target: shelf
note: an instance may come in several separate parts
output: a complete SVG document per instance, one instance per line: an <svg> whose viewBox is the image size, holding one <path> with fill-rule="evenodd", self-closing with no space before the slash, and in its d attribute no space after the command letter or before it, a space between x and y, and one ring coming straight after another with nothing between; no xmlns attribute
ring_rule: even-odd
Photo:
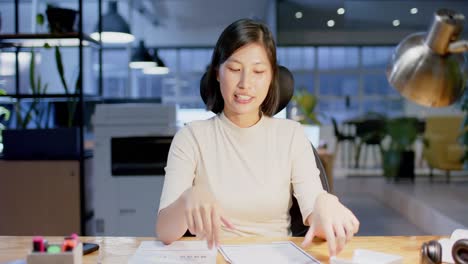
<svg viewBox="0 0 468 264"><path fill-rule="evenodd" d="M45 43L49 43L50 46L72 47L76 47L79 45L80 35L78 32L71 32L73 33L53 34L46 33L34 34L0 34L1 47L43 47ZM99 41L94 40L89 36L85 34L81 34L81 38L83 41L83 46L96 46L96 47L100 45Z"/></svg>
<svg viewBox="0 0 468 264"><path fill-rule="evenodd" d="M14 94L0 95L0 98L3 97L13 98L22 99L47 98L55 98L60 99L75 98L79 98L79 94L68 94L70 95L60 93L56 94L55 94L49 93L51 94ZM87 94L83 95L83 96L85 100L93 99L96 100L100 100L100 97L96 95L92 95Z"/></svg>

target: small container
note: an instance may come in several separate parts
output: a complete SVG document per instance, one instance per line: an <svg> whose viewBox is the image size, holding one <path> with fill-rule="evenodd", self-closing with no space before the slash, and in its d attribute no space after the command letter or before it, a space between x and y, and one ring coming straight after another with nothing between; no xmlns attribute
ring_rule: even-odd
<svg viewBox="0 0 468 264"><path fill-rule="evenodd" d="M31 252L27 257L27 264L82 264L83 252L83 247L82 243L78 243L78 244L72 251L56 253L38 252Z"/></svg>

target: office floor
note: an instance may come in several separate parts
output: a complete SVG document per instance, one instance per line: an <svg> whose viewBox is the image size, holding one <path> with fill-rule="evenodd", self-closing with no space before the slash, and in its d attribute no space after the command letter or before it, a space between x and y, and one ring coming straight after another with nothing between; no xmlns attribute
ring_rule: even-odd
<svg viewBox="0 0 468 264"><path fill-rule="evenodd" d="M468 181L468 177L453 177L453 182L449 184L445 183L445 178L441 177L432 183L422 173L417 177L415 183L408 182L389 183L382 177L362 169L359 173L352 171L349 177L335 177L335 193L340 197L341 201L353 211L360 220L361 224L359 235L449 235L456 228L468 229Z"/></svg>

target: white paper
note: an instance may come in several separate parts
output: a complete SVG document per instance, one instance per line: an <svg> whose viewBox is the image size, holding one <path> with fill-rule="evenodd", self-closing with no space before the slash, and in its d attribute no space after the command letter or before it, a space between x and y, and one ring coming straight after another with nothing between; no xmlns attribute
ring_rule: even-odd
<svg viewBox="0 0 468 264"><path fill-rule="evenodd" d="M438 240L442 247L442 262L447 263L454 263L454 261L452 257L452 248L456 241L460 239L468 239L468 230L460 229L456 229L452 234L450 238L448 239L446 238Z"/></svg>
<svg viewBox="0 0 468 264"><path fill-rule="evenodd" d="M282 264L286 263L291 264L319 264L320 262L298 247L293 243L289 241L278 242L263 244L251 244L223 245L218 248L227 262L234 264L255 264L262 263L277 264Z"/></svg>
<svg viewBox="0 0 468 264"><path fill-rule="evenodd" d="M186 264L190 263L197 264L215 264L216 260L217 252L215 248L209 250L206 241L177 241L169 245L165 245L159 241L142 241L135 253L129 261L129 264L150 264L154 263L163 264Z"/></svg>
<svg viewBox="0 0 468 264"><path fill-rule="evenodd" d="M336 257L330 257L330 264L373 264L377 263L382 264L399 264L403 263L403 259L401 256L374 251L362 249L355 249L352 260L348 260L340 259Z"/></svg>

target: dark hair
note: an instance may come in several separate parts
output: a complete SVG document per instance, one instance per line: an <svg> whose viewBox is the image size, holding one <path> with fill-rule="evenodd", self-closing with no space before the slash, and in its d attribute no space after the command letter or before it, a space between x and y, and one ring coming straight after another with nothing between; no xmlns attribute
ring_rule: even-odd
<svg viewBox="0 0 468 264"><path fill-rule="evenodd" d="M266 25L260 22L249 19L240 19L229 25L221 34L214 49L210 66L207 73L206 100L207 109L212 111L217 114L223 111L224 105L224 101L220 89L220 85L217 79L217 73L219 66L225 62L235 51L244 46L251 43L258 43L263 45L265 49L272 68L272 78L268 92L266 97L259 108L265 115L270 116L275 115L278 105L279 98L278 75L278 70L276 56L276 46L272 34Z"/></svg>

